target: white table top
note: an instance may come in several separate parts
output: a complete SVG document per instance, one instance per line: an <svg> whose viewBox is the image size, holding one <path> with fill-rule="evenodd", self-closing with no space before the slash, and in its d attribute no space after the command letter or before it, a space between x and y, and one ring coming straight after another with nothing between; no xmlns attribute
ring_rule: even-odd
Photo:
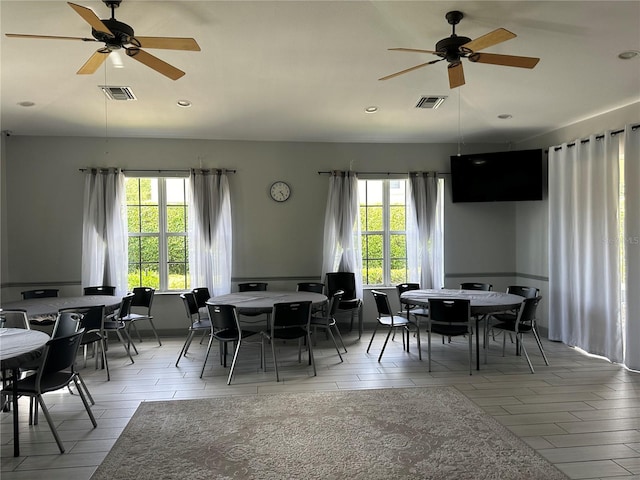
<svg viewBox="0 0 640 480"><path fill-rule="evenodd" d="M423 306L428 306L428 299L465 299L470 301L470 307L472 315L490 314L519 308L523 300L523 297L503 292L491 291L465 290L453 289L423 289L407 291L403 293L400 300L403 304L407 304Z"/></svg>
<svg viewBox="0 0 640 480"><path fill-rule="evenodd" d="M74 297L56 297L36 298L3 303L2 308L6 310L21 309L26 311L30 320L38 321L55 319L59 309L66 308L105 305L106 314L112 313L119 305L122 299L122 297L106 295L86 295Z"/></svg>
<svg viewBox="0 0 640 480"><path fill-rule="evenodd" d="M286 291L249 291L245 292L237 292L210 298L208 303L221 304L230 304L235 305L239 313L249 313L253 314L262 313L270 313L275 303L292 302L311 301L313 305L321 305L327 301L327 296L317 293L310 292Z"/></svg>
<svg viewBox="0 0 640 480"><path fill-rule="evenodd" d="M50 338L46 333L40 331L15 328L0 328L0 364L2 369L11 369L18 368L21 364L34 359L40 355L40 350Z"/></svg>

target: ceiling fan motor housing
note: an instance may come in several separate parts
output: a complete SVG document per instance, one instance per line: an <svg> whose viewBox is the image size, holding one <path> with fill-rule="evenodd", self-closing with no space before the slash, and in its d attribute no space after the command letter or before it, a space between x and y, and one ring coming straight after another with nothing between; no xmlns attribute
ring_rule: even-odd
<svg viewBox="0 0 640 480"><path fill-rule="evenodd" d="M460 60L460 58L466 56L466 54L471 53L459 48L472 40L467 37L453 35L437 42L435 50L438 55L450 62L455 62Z"/></svg>
<svg viewBox="0 0 640 480"><path fill-rule="evenodd" d="M131 40L134 36L134 32L133 28L126 24L113 19L101 19L102 23L115 35L112 37L106 33L92 29L92 36L97 40L105 43L107 47L113 50L122 48L124 44L131 43Z"/></svg>

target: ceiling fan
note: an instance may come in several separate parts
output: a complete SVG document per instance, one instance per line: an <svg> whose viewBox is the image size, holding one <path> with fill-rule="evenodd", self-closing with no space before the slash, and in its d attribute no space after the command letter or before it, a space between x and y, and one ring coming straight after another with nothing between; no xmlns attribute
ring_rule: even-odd
<svg viewBox="0 0 640 480"><path fill-rule="evenodd" d="M378 80L386 80L444 60L448 62L448 72L450 88L455 88L465 84L462 59L466 58L472 62L533 69L540 60L539 58L485 53L478 53L479 51L516 37L513 33L503 28L499 28L473 40L467 37L456 35L455 28L464 16L461 11L450 11L444 16L452 27L452 35L437 42L434 50L428 50L405 48L394 48L388 49L394 51L428 53L433 54L441 58L417 65L381 78Z"/></svg>
<svg viewBox="0 0 640 480"><path fill-rule="evenodd" d="M111 52L124 48L127 55L173 80L177 80L186 74L185 72L142 50L142 48L151 48L175 50L201 51L194 38L134 36L134 31L132 27L115 19L114 11L123 0L102 0L111 10L111 19L101 19L89 8L68 2L69 6L81 16L92 28L92 38L19 34L6 33L7 37L48 39L78 40L89 42L104 42L104 47L98 49L80 69L76 74L93 74L103 63Z"/></svg>

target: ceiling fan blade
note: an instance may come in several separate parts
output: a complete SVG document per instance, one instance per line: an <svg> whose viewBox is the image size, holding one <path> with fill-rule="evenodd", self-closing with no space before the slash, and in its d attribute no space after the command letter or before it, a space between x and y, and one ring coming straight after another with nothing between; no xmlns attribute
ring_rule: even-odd
<svg viewBox="0 0 640 480"><path fill-rule="evenodd" d="M438 52L430 50L419 49L403 48L390 48L387 50L396 51L411 52L426 53L437 54Z"/></svg>
<svg viewBox="0 0 640 480"><path fill-rule="evenodd" d="M539 61L539 58L531 57L516 56L496 54L482 53L471 54L468 58L472 62L483 63L490 64L533 69Z"/></svg>
<svg viewBox="0 0 640 480"><path fill-rule="evenodd" d="M379 78L379 80L385 80L390 79L403 74L406 73L416 70L425 66L433 64L443 60L445 59L437 59L439 60L435 60L414 66L404 70L385 76L386 77Z"/></svg>
<svg viewBox="0 0 640 480"><path fill-rule="evenodd" d="M137 48L127 48L126 51L127 55L144 64L162 74L175 81L185 75L185 72L180 70L152 55L144 51Z"/></svg>
<svg viewBox="0 0 640 480"><path fill-rule="evenodd" d="M105 51L101 49L101 50L96 51L78 71L77 74L93 74L103 63L109 55L110 53L109 51Z"/></svg>
<svg viewBox="0 0 640 480"><path fill-rule="evenodd" d="M136 36L135 38L139 43L141 48L148 48L165 49L178 50L199 51L201 50L195 39L191 38L167 37L144 37Z"/></svg>
<svg viewBox="0 0 640 480"><path fill-rule="evenodd" d="M99 18L91 9L86 7L69 2L67 2L69 6L73 9L88 23L89 23L94 30L104 33L112 37L114 37L113 33L111 32Z"/></svg>
<svg viewBox="0 0 640 480"><path fill-rule="evenodd" d="M469 49L474 52L481 50L516 37L515 34L503 28L499 28L495 30L464 44L461 48Z"/></svg>
<svg viewBox="0 0 640 480"><path fill-rule="evenodd" d="M465 84L465 81L463 67L461 62L451 63L448 67L448 72L450 87L452 89L460 86Z"/></svg>
<svg viewBox="0 0 640 480"><path fill-rule="evenodd" d="M44 39L49 39L72 40L79 40L87 42L95 42L98 40L91 38L78 37L56 36L37 35L27 34L16 34L6 33L5 36L13 38L21 38Z"/></svg>

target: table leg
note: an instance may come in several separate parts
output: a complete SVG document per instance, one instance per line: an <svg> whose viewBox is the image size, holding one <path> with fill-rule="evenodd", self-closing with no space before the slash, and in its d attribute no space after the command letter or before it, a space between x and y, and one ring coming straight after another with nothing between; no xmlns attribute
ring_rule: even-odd
<svg viewBox="0 0 640 480"><path fill-rule="evenodd" d="M480 316L476 316L476 370L480 370L480 366L479 341L479 330Z"/></svg>
<svg viewBox="0 0 640 480"><path fill-rule="evenodd" d="M20 456L19 439L19 428L18 421L19 423L18 412L18 392L17 381L19 377L19 368L14 368L12 371L12 387L13 418L13 429L14 451L14 456L16 457Z"/></svg>

